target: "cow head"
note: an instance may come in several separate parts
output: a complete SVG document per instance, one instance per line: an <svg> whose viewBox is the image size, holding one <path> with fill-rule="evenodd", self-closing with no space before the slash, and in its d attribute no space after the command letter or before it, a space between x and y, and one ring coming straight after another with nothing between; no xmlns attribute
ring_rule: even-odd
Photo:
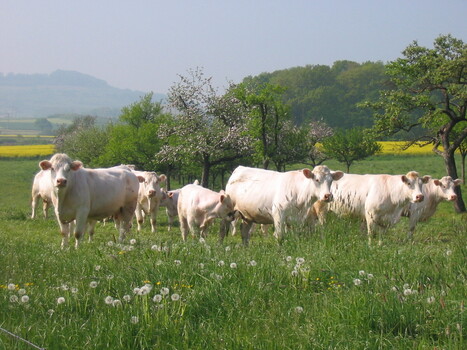
<svg viewBox="0 0 467 350"><path fill-rule="evenodd" d="M435 187L436 194L441 198L445 200L451 201L455 201L457 199L457 195L455 192L455 187L460 185L463 181L459 179L454 180L449 176L445 176L439 180L437 179L432 180Z"/></svg>
<svg viewBox="0 0 467 350"><path fill-rule="evenodd" d="M320 200L327 202L332 201L333 197L330 189L332 181L336 181L340 179L345 174L341 171L331 171L326 165L320 165L315 167L312 171L306 168L302 170L304 176L312 181L315 191L314 195Z"/></svg>
<svg viewBox="0 0 467 350"><path fill-rule="evenodd" d="M234 205L232 200L231 197L222 190L219 193L219 204L217 212L218 212L218 216L223 219L225 219L229 221L233 221L236 217L236 210L234 210Z"/></svg>
<svg viewBox="0 0 467 350"><path fill-rule="evenodd" d="M162 174L163 175L158 175L154 172L143 172L143 176L144 180L141 184L144 195L149 198L156 198L162 201L163 195L161 189L160 184L166 181L166 176Z"/></svg>
<svg viewBox="0 0 467 350"><path fill-rule="evenodd" d="M45 160L41 161L39 164L42 170L49 170L50 168L52 182L54 187L58 189L62 188L66 188L70 181L71 177L69 172L75 171L79 169L83 166L82 162L78 161L72 161L70 157L65 154L60 153L55 155L49 160L51 161Z"/></svg>
<svg viewBox="0 0 467 350"><path fill-rule="evenodd" d="M407 187L411 198L410 201L414 203L422 202L424 200L424 196L422 190L422 185L428 183L430 176L425 176L422 178L420 178L418 172L414 171L411 171L404 175L401 176L401 180Z"/></svg>

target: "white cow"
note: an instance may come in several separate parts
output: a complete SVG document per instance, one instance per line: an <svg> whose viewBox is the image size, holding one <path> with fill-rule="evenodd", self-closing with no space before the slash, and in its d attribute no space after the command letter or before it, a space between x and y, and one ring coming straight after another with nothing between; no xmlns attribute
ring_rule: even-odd
<svg viewBox="0 0 467 350"><path fill-rule="evenodd" d="M48 218L48 210L52 202L52 195L53 187L51 181L51 177L50 170L40 170L35 176L33 181L31 197L32 197L31 205L32 209L32 213L31 217L33 220L36 216L36 210L39 200L41 199L43 203L43 212L44 218Z"/></svg>
<svg viewBox="0 0 467 350"><path fill-rule="evenodd" d="M416 225L420 221L427 221L435 212L439 203L444 200L449 201L455 201L457 198L454 188L462 183L462 180L458 179L454 180L449 176L445 176L439 180L430 178L428 182L423 186L424 202L411 203L404 208L403 215L409 217L409 229L408 238L412 240Z"/></svg>
<svg viewBox="0 0 467 350"><path fill-rule="evenodd" d="M415 203L423 201L424 197L422 190L422 184L427 183L430 177L426 176L421 179L416 171L411 171L404 175L370 174L363 175L355 174L345 174L340 180L332 183L331 190L334 196L334 201L328 204L328 209L341 216L350 215L366 220L369 244L371 244L371 239L376 233L378 227L386 229L395 224L400 220L403 209L410 202ZM323 204L313 206L316 211L324 210ZM321 217L322 212L316 216ZM381 244L381 236L379 242Z"/></svg>
<svg viewBox="0 0 467 350"><path fill-rule="evenodd" d="M314 201L318 200L331 201L332 197L330 186L332 182L340 179L344 173L340 171L332 171L326 166L316 166L313 170L306 169L281 173L276 171L240 166L235 169L228 181L225 192L231 197L236 209L242 217L243 221L241 228L242 240L244 244L248 244L250 229L253 223L264 224L274 224L275 235L280 241L287 227L294 222L303 223L310 218L309 211ZM224 238L228 226L222 225L220 240Z"/></svg>
<svg viewBox="0 0 467 350"><path fill-rule="evenodd" d="M78 247L88 222L92 228L96 221L112 216L119 222L120 232L119 240L123 241L125 235L130 229L137 203L139 184L140 179L128 169L115 167L107 169L85 169L80 161L73 161L65 154L56 154L49 160L44 160L39 163L41 170L51 170L51 182L53 186L52 196L56 217L59 224L62 236L62 248L68 245L68 241L70 229L69 224L75 220L74 234L75 238L75 247Z"/></svg>
<svg viewBox="0 0 467 350"><path fill-rule="evenodd" d="M189 184L180 189L178 201L178 213L181 231L184 242L188 236L189 230L193 235L200 230L200 236L205 238L207 228L215 218L219 218L231 221L234 219L235 213L232 201L229 195L225 194L223 190L216 192L195 184Z"/></svg>
<svg viewBox="0 0 467 350"><path fill-rule="evenodd" d="M166 192L168 191L163 190L163 198L160 203L160 206L166 207L166 212L168 219L168 230L170 231L172 227L174 220L174 218L178 216L178 211L177 207L180 190L181 189L176 189L178 190L173 190Z"/></svg>
<svg viewBox="0 0 467 350"><path fill-rule="evenodd" d="M140 183L139 187L137 207L135 212L137 221L137 229L140 233L145 216L150 216L151 232L156 232L157 215L159 210L160 201L163 199L163 194L161 190L160 184L166 181L166 177L164 174L158 175L154 172L140 171L133 171L137 176L144 178L144 181Z"/></svg>

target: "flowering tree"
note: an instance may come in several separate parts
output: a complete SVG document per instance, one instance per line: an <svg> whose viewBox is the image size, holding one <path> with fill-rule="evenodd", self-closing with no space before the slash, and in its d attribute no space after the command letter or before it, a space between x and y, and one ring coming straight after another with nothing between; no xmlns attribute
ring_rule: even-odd
<svg viewBox="0 0 467 350"><path fill-rule="evenodd" d="M307 144L308 160L311 161L311 165L314 167L321 164L325 161L330 158L323 150L322 146L320 144L327 138L332 136L334 132L332 128L322 121L313 121L308 124L307 140L306 138Z"/></svg>
<svg viewBox="0 0 467 350"><path fill-rule="evenodd" d="M180 81L169 89L168 98L169 105L178 112L175 117L176 122L159 134L168 139L157 156L165 161L174 160L183 160L185 164L192 162L199 164L202 168L201 184L207 188L211 168L216 165L244 157L250 154L250 140L246 132L246 127L242 106L232 94L219 95L212 85L211 78L206 78L200 69L189 70L187 76L180 76Z"/></svg>

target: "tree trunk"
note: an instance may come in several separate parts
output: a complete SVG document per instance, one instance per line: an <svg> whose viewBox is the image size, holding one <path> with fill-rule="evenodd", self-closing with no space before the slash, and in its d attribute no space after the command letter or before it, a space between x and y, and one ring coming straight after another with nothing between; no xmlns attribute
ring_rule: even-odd
<svg viewBox="0 0 467 350"><path fill-rule="evenodd" d="M443 155L446 171L448 176L450 176L454 179L458 178L456 165L455 160L454 152L445 152ZM457 196L457 200L453 202L456 212L460 213L462 212L466 212L466 207L462 197L461 186L456 186L454 190Z"/></svg>
<svg viewBox="0 0 467 350"><path fill-rule="evenodd" d="M207 188L209 187L209 183L210 169L211 165L209 161L205 158L203 164L203 168L201 184L203 187Z"/></svg>

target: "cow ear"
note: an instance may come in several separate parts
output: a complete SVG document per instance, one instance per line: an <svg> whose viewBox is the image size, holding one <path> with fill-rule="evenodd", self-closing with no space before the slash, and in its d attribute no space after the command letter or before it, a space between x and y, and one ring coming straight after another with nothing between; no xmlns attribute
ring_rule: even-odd
<svg viewBox="0 0 467 350"><path fill-rule="evenodd" d="M434 179L433 182L436 186L441 186L442 184L440 180L438 179Z"/></svg>
<svg viewBox="0 0 467 350"><path fill-rule="evenodd" d="M140 176L137 176L139 182L142 183L146 180L145 179L144 177L139 175Z"/></svg>
<svg viewBox="0 0 467 350"><path fill-rule="evenodd" d="M431 176L427 176L429 175L425 176L422 178L422 182L425 184L428 183L431 178Z"/></svg>
<svg viewBox="0 0 467 350"><path fill-rule="evenodd" d="M169 198L173 198L174 193L173 192L169 192L167 193Z"/></svg>
<svg viewBox="0 0 467 350"><path fill-rule="evenodd" d="M159 177L159 182L165 182L167 178L165 174L161 174Z"/></svg>
<svg viewBox="0 0 467 350"><path fill-rule="evenodd" d="M303 173L305 177L310 178L308 179L313 179L314 177L314 175L310 169L306 168L302 170Z"/></svg>
<svg viewBox="0 0 467 350"><path fill-rule="evenodd" d="M332 173L332 177L334 181L336 181L340 179L344 176L344 173L341 171L336 171Z"/></svg>
<svg viewBox="0 0 467 350"><path fill-rule="evenodd" d="M47 170L51 168L52 166L51 162L47 160L44 160L39 163L39 167L43 170Z"/></svg>
<svg viewBox="0 0 467 350"><path fill-rule="evenodd" d="M223 203L224 199L225 201L226 196L223 194L221 194L220 197L220 203Z"/></svg>
<svg viewBox="0 0 467 350"><path fill-rule="evenodd" d="M406 175L402 175L401 178L401 180L402 182L407 184L409 181Z"/></svg>
<svg viewBox="0 0 467 350"><path fill-rule="evenodd" d="M83 165L81 161L73 161L70 166L71 169L75 171L81 168Z"/></svg>
<svg viewBox="0 0 467 350"><path fill-rule="evenodd" d="M454 186L458 186L464 182L460 179L457 179L452 182L454 182Z"/></svg>

